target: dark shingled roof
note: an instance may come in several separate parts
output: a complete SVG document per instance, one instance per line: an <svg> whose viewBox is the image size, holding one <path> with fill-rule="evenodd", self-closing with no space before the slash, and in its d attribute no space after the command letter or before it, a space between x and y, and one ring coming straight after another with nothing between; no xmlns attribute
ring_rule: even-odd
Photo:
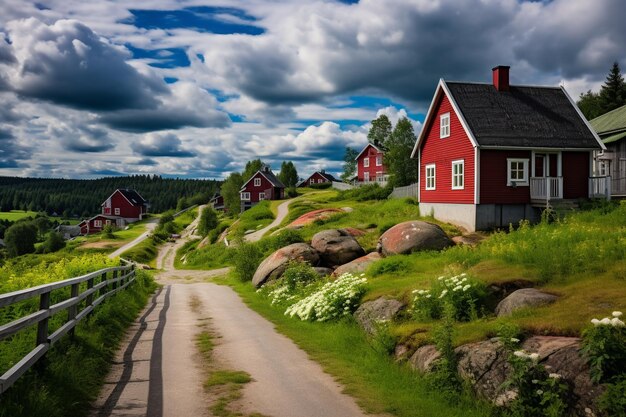
<svg viewBox="0 0 626 417"><path fill-rule="evenodd" d="M281 188L285 188L285 186L274 174L271 170L260 170L261 174L267 178L275 187Z"/></svg>
<svg viewBox="0 0 626 417"><path fill-rule="evenodd" d="M510 86L510 91L499 91L491 84L452 82L445 81L447 86L471 130L479 146L521 147L570 148L601 148L596 139L561 88L543 87Z"/></svg>
<svg viewBox="0 0 626 417"><path fill-rule="evenodd" d="M338 182L338 181L333 175L326 172L317 171L320 173L321 177L322 176L328 180L328 181L333 182Z"/></svg>
<svg viewBox="0 0 626 417"><path fill-rule="evenodd" d="M138 193L137 191L129 189L119 189L119 190L124 196L126 198L135 206L137 206L144 205L146 202Z"/></svg>

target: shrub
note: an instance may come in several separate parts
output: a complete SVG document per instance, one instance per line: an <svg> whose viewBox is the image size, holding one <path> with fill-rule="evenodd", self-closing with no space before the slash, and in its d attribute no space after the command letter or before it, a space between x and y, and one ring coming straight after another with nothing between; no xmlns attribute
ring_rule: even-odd
<svg viewBox="0 0 626 417"><path fill-rule="evenodd" d="M295 187L289 187L288 189L287 187L286 193L287 197L292 198L297 197L298 195L298 193Z"/></svg>
<svg viewBox="0 0 626 417"><path fill-rule="evenodd" d="M241 222L257 221L264 219L274 219L274 215L271 210L269 201L265 200L260 202L250 209L241 214L240 218Z"/></svg>
<svg viewBox="0 0 626 417"><path fill-rule="evenodd" d="M50 232L42 245L42 249L44 253L50 253L55 252L65 247L66 243L60 233L54 232Z"/></svg>
<svg viewBox="0 0 626 417"><path fill-rule="evenodd" d="M273 252L279 249L292 244L297 243L304 242L304 240L301 232L295 229L285 228L275 235L262 239L258 244L259 249L265 254L268 255Z"/></svg>
<svg viewBox="0 0 626 417"><path fill-rule="evenodd" d="M239 280L244 281L251 281L258 267L262 260L262 253L255 244L241 242L239 246L235 250L233 258L234 271Z"/></svg>
<svg viewBox="0 0 626 417"><path fill-rule="evenodd" d="M285 314L291 317L297 316L304 321L317 321L321 322L339 318L350 314L358 307L358 302L364 293L367 280L362 276L355 276L349 273L342 275L334 281L326 283L317 291L287 308Z"/></svg>
<svg viewBox="0 0 626 417"><path fill-rule="evenodd" d="M434 342L437 349L442 357L435 363L433 371L429 376L429 381L436 390L449 394L461 391L461 380L457 372L457 358L454 349L453 339L455 334L454 323L455 310L452 305L448 303L443 306L443 319L440 324L434 328L433 335Z"/></svg>
<svg viewBox="0 0 626 417"><path fill-rule="evenodd" d="M592 319L593 327L589 328L583 332L583 343L582 352L586 359L590 367L591 374L593 382L610 382L612 378L622 375L626 375L626 330L624 322L620 318L623 314L618 311L612 312L612 317L606 317L601 320L596 319Z"/></svg>
<svg viewBox="0 0 626 417"><path fill-rule="evenodd" d="M445 304L450 304L454 310L454 316L457 321L469 321L477 318L478 314L478 309L484 301L486 297L485 283L470 278L464 273L459 275L448 278L441 276L435 280L430 290L417 290L413 291L414 298L412 308L414 315L419 318L426 319L436 319L441 318L443 313Z"/></svg>
<svg viewBox="0 0 626 417"><path fill-rule="evenodd" d="M207 236L211 230L215 229L218 225L218 219L217 214L212 207L205 207L202 211L198 225L198 231L201 236Z"/></svg>
<svg viewBox="0 0 626 417"><path fill-rule="evenodd" d="M7 250L10 257L14 257L29 253L33 253L35 250L34 245L36 241L37 233L37 227L31 222L19 222L12 225L6 230L4 239Z"/></svg>
<svg viewBox="0 0 626 417"><path fill-rule="evenodd" d="M615 379L613 383L609 384L606 384L606 390L600 398L598 403L600 410L604 412L607 416L616 417L626 417L626 376L622 376Z"/></svg>
<svg viewBox="0 0 626 417"><path fill-rule="evenodd" d="M334 199L338 201L345 200L354 200L359 201L378 200L382 200L387 199L390 194L392 190L390 187L381 188L378 184L374 183L354 188L349 190L341 191L337 197Z"/></svg>
<svg viewBox="0 0 626 417"><path fill-rule="evenodd" d="M229 223L225 222L221 222L207 234L209 240L211 244L212 244L216 243L219 238L220 235L229 227Z"/></svg>
<svg viewBox="0 0 626 417"><path fill-rule="evenodd" d="M282 276L281 279L290 290L295 290L296 288L306 286L310 283L315 281L319 278L319 274L307 263L291 261Z"/></svg>
<svg viewBox="0 0 626 417"><path fill-rule="evenodd" d="M323 183L317 183L309 185L310 188L315 189L327 189L331 187L333 183L329 182L325 182Z"/></svg>
<svg viewBox="0 0 626 417"><path fill-rule="evenodd" d="M114 230L115 230L113 225L109 223L110 224L107 224L103 227L102 232L106 238L110 238L111 239L115 237L114 234Z"/></svg>

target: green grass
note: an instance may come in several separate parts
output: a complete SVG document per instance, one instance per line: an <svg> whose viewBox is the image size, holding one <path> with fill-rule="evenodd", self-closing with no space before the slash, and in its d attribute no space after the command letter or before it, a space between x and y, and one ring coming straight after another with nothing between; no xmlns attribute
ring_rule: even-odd
<svg viewBox="0 0 626 417"><path fill-rule="evenodd" d="M205 270L215 269L232 265L233 250L221 243L212 244L196 250L199 241L189 241L182 247L178 250L175 260L175 268L180 269ZM181 257L187 253L185 262L181 261Z"/></svg>
<svg viewBox="0 0 626 417"><path fill-rule="evenodd" d="M157 267L156 266L156 258L158 254L158 249L159 245L153 238L147 238L141 242L130 249L124 252L120 256L121 258L128 259L140 263L147 264L153 268Z"/></svg>
<svg viewBox="0 0 626 417"><path fill-rule="evenodd" d="M137 280L127 289L108 299L96 308L89 318L79 323L74 338L66 336L54 345L40 365L24 374L11 388L0 397L0 417L24 416L41 417L85 416L89 414L91 402L97 397L111 363L127 328L143 308L149 296L155 290L155 284L150 275L143 271L137 271ZM3 369L15 361L15 359L34 347L35 327L28 331L1 343L0 359ZM59 324L53 322L53 327Z"/></svg>
<svg viewBox="0 0 626 417"><path fill-rule="evenodd" d="M195 220L195 219L198 215L198 211L199 209L197 207L192 209L185 212L179 216L174 219L174 222L181 230L185 228Z"/></svg>
<svg viewBox="0 0 626 417"><path fill-rule="evenodd" d="M274 220L275 216L271 208L271 202L267 200L260 202L250 209L241 214L238 220L232 224L228 233L228 238L230 241L243 238L243 237L247 231L256 231L270 224Z"/></svg>
<svg viewBox="0 0 626 417"><path fill-rule="evenodd" d="M0 212L0 220L4 220L15 221L28 217L32 217L34 218L37 214L37 212L29 211L16 210L12 210L8 212Z"/></svg>
<svg viewBox="0 0 626 417"><path fill-rule="evenodd" d="M206 379L204 383L205 387L210 387L218 385L235 384L243 384L251 382L251 377L247 372L241 371L220 370L211 372L210 376Z"/></svg>
<svg viewBox="0 0 626 417"><path fill-rule="evenodd" d="M404 365L399 365L370 346L365 335L355 323L344 321L332 323L316 323L304 322L286 317L283 313L283 309L270 306L265 298L258 294L250 284L238 282L236 278L230 277L226 282L235 289L248 305L275 324L278 331L291 338L340 383L344 385L346 393L355 397L360 405L369 413L389 413L400 417L409 416L429 417L442 416L489 416L490 407L469 398L459 398L457 404L449 404L442 395L430 389L424 379Z"/></svg>

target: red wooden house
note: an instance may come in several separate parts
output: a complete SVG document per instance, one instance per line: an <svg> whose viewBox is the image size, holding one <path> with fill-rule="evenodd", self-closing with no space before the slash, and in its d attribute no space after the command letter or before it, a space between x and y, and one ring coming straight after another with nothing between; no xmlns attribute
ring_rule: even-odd
<svg viewBox="0 0 626 417"><path fill-rule="evenodd" d="M213 209L222 211L225 209L224 198L220 193L215 193L209 202L209 203L213 208Z"/></svg>
<svg viewBox="0 0 626 417"><path fill-rule="evenodd" d="M123 218L116 216L112 216L100 214L88 219L84 220L78 225L80 228L80 234L85 235L97 233L101 232L104 227L109 224L119 228L125 227L128 222Z"/></svg>
<svg viewBox="0 0 626 417"><path fill-rule="evenodd" d="M146 214L148 206L146 201L137 191L129 189L118 189L101 204L103 215L120 217L125 219L127 223L141 220L144 214Z"/></svg>
<svg viewBox="0 0 626 417"><path fill-rule="evenodd" d="M356 158L357 164L357 175L356 182L360 184L374 183L375 182L382 186L386 185L388 179L386 167L385 167L383 162L384 150L381 149L370 143L368 143L359 154Z"/></svg>
<svg viewBox="0 0 626 417"><path fill-rule="evenodd" d="M242 212L252 207L262 200L279 200L284 198L284 191L285 187L279 179L274 175L269 166L264 166L261 170L257 171L242 187L240 191L241 207Z"/></svg>
<svg viewBox="0 0 626 417"><path fill-rule="evenodd" d="M471 231L507 226L522 219L537 220L542 210L561 201L588 198L593 181L591 169L592 152L605 147L563 87L509 86L509 67L500 66L493 69L493 83L448 82L440 80L412 155L419 160L419 190L420 212L461 226Z"/></svg>
<svg viewBox="0 0 626 417"><path fill-rule="evenodd" d="M319 184L333 182L338 182L338 180L331 175L325 172L325 170L315 172L310 176L306 179L302 181L298 184L298 187L307 187L315 184Z"/></svg>

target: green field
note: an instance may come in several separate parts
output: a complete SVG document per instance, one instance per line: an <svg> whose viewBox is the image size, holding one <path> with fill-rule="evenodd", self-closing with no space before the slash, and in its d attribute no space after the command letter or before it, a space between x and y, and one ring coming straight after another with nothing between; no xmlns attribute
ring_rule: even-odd
<svg viewBox="0 0 626 417"><path fill-rule="evenodd" d="M0 212L0 220L4 220L15 221L28 217L35 217L38 213L31 211L13 210L9 212Z"/></svg>

